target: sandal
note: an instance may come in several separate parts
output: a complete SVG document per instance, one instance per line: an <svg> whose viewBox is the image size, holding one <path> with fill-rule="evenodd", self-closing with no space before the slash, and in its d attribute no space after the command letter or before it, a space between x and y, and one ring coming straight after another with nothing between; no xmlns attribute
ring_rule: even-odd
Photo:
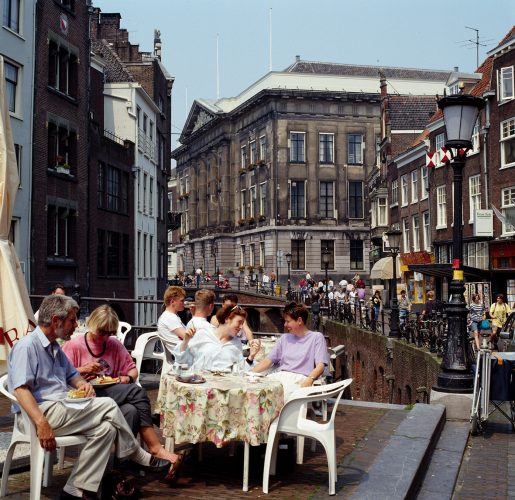
<svg viewBox="0 0 515 500"><path fill-rule="evenodd" d="M172 462L171 466L166 476L165 477L166 482L170 482L174 481L177 477L179 472L182 467L186 454L184 453L178 453L175 462Z"/></svg>

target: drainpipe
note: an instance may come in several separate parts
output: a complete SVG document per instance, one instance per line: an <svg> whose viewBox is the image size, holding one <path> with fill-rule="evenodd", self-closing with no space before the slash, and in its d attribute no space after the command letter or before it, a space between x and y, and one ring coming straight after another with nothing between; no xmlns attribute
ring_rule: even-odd
<svg viewBox="0 0 515 500"><path fill-rule="evenodd" d="M395 377L394 375L390 375L385 377L389 387L389 404L392 404L393 402L394 386L395 381Z"/></svg>

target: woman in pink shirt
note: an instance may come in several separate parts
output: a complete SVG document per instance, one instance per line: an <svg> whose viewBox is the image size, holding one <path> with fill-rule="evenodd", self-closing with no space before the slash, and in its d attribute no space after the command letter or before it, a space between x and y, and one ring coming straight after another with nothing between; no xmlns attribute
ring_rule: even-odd
<svg viewBox="0 0 515 500"><path fill-rule="evenodd" d="M117 332L119 320L117 315L113 309L107 305L101 305L93 311L87 321L88 332L84 335L76 337L65 343L62 348L72 364L77 368L81 376L88 380L101 375L107 375L114 378L120 377L119 383L108 387L95 387L96 395L100 397L111 397L118 405L134 434L139 434L153 457L171 462L171 467L166 479L171 480L176 476L179 467L184 456L171 453L162 446L157 435L154 430L151 415L151 405L145 390L140 386L134 383L139 375L133 359L123 345L115 336Z"/></svg>
<svg viewBox="0 0 515 500"><path fill-rule="evenodd" d="M283 314L285 329L289 332L282 335L272 350L252 371L257 372L266 371L274 365L278 365L278 370L268 376L279 380L283 384L285 400L286 402L294 391L300 387L310 387L314 381L322 375L328 362L327 344L322 333L309 330L306 325L309 315L306 307L292 302L285 307Z"/></svg>

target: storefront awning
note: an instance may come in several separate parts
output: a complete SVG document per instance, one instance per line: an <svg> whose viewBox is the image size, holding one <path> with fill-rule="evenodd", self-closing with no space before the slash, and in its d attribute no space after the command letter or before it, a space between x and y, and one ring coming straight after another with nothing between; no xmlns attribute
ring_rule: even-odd
<svg viewBox="0 0 515 500"><path fill-rule="evenodd" d="M446 264L434 264L412 264L408 265L409 272L410 271L418 272L427 275L442 278L452 278L453 269L450 263ZM489 279L489 271L467 266L463 266L465 278L472 281L481 281Z"/></svg>
<svg viewBox="0 0 515 500"><path fill-rule="evenodd" d="M379 279L384 280L393 279L393 272L392 257L383 257L376 262L373 266L370 273L370 279ZM400 259L398 258L396 259L397 269L397 278L401 278L400 263Z"/></svg>

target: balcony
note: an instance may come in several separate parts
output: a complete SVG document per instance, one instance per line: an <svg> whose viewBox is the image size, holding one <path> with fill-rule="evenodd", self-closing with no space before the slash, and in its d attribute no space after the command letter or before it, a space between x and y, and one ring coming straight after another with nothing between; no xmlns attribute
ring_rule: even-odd
<svg viewBox="0 0 515 500"><path fill-rule="evenodd" d="M182 213L178 212L173 212L169 211L167 214L167 230L170 231L176 230L180 228L181 220Z"/></svg>

